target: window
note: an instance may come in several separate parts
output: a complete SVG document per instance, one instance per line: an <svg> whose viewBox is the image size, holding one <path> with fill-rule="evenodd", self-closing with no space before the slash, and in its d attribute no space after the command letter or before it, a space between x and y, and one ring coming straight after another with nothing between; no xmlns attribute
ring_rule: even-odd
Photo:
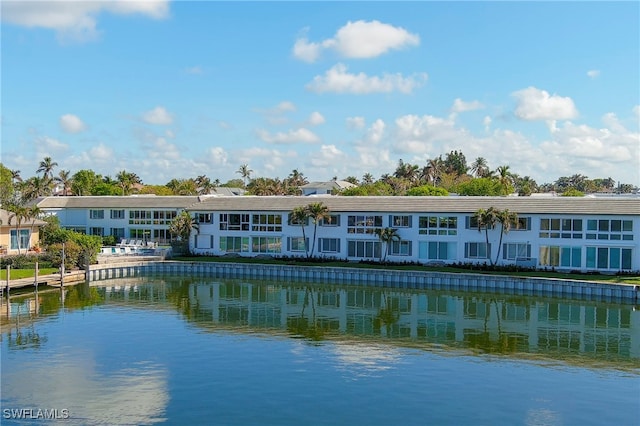
<svg viewBox="0 0 640 426"><path fill-rule="evenodd" d="M395 241L395 240L390 243L389 252L391 255L404 256L412 256L412 245L411 241Z"/></svg>
<svg viewBox="0 0 640 426"><path fill-rule="evenodd" d="M153 211L153 224L158 225L166 225L170 224L173 219L177 216L177 211Z"/></svg>
<svg viewBox="0 0 640 426"><path fill-rule="evenodd" d="M306 246L309 244L304 244L309 240L302 237L289 237L288 240L288 250L291 251L306 252Z"/></svg>
<svg viewBox="0 0 640 426"><path fill-rule="evenodd" d="M132 228L129 232L131 238L136 239L144 240L148 239L151 235L151 230L149 229L136 229Z"/></svg>
<svg viewBox="0 0 640 426"><path fill-rule="evenodd" d="M382 228L382 216L359 216L349 215L348 218L347 231L348 233L363 234L373 234L377 228Z"/></svg>
<svg viewBox="0 0 640 426"><path fill-rule="evenodd" d="M153 232L153 238L155 241L162 242L170 241L171 237L169 230L165 229L154 229Z"/></svg>
<svg viewBox="0 0 640 426"><path fill-rule="evenodd" d="M19 229L17 234L15 229L10 231L10 240L11 238L10 246L11 250L23 249L28 249L30 244L30 231L27 229Z"/></svg>
<svg viewBox="0 0 640 426"><path fill-rule="evenodd" d="M408 215L391 215L389 218L389 226L392 227L398 228L407 227L411 227L412 221L412 217Z"/></svg>
<svg viewBox="0 0 640 426"><path fill-rule="evenodd" d="M123 228L111 228L110 231L110 235L121 239L125 237L125 229Z"/></svg>
<svg viewBox="0 0 640 426"><path fill-rule="evenodd" d="M104 235L104 228L100 227L90 227L89 230L89 235L93 235L102 236Z"/></svg>
<svg viewBox="0 0 640 426"><path fill-rule="evenodd" d="M465 257L467 258L488 259L491 249L491 243L487 246L486 242L470 242L465 244Z"/></svg>
<svg viewBox="0 0 640 426"><path fill-rule="evenodd" d="M299 220L297 220L294 218L292 213L289 213L288 215L288 219L287 223L292 226L301 226L302 224L303 223ZM310 225L309 224L309 218L307 217L304 222L304 226Z"/></svg>
<svg viewBox="0 0 640 426"><path fill-rule="evenodd" d="M220 250L229 253L234 253L249 252L249 237L220 237Z"/></svg>
<svg viewBox="0 0 640 426"><path fill-rule="evenodd" d="M336 238L320 238L318 242L319 251L323 253L338 253L340 250L340 239Z"/></svg>
<svg viewBox="0 0 640 426"><path fill-rule="evenodd" d="M526 243L503 243L502 258L505 260L529 260L531 257L531 245Z"/></svg>
<svg viewBox="0 0 640 426"><path fill-rule="evenodd" d="M515 231L526 230L530 230L531 228L531 218L529 217L522 217L518 216L516 220L516 221L511 224L511 230L517 230Z"/></svg>
<svg viewBox="0 0 640 426"><path fill-rule="evenodd" d="M630 270L632 269L632 249L628 248L606 247L586 247L586 267L592 269Z"/></svg>
<svg viewBox="0 0 640 426"><path fill-rule="evenodd" d="M133 210L129 212L129 224L144 225L152 225L153 211L138 210Z"/></svg>
<svg viewBox="0 0 640 426"><path fill-rule="evenodd" d="M560 219L542 218L540 221L540 231L539 236L542 238L560 238Z"/></svg>
<svg viewBox="0 0 640 426"><path fill-rule="evenodd" d="M581 247L557 246L540 246L539 251L539 262L540 266L581 268L581 260L582 252Z"/></svg>
<svg viewBox="0 0 640 426"><path fill-rule="evenodd" d="M421 259L438 260L456 260L457 256L457 243L444 241L423 241L419 243L419 253L418 257Z"/></svg>
<svg viewBox="0 0 640 426"><path fill-rule="evenodd" d="M381 258L381 243L378 241L362 241L352 240L348 242L348 257L371 258Z"/></svg>
<svg viewBox="0 0 640 426"><path fill-rule="evenodd" d="M419 219L419 234L428 235L457 235L457 217L453 216L446 216L442 217L438 216L421 216Z"/></svg>
<svg viewBox="0 0 640 426"><path fill-rule="evenodd" d="M212 218L212 214L210 213L197 213L195 217L197 223L200 224L211 224L213 220Z"/></svg>
<svg viewBox="0 0 640 426"><path fill-rule="evenodd" d="M91 209L89 212L90 219L104 219L104 210L97 210Z"/></svg>
<svg viewBox="0 0 640 426"><path fill-rule="evenodd" d="M125 213L124 209L119 209L121 210L111 210L110 213L110 218L113 219L125 219Z"/></svg>
<svg viewBox="0 0 640 426"><path fill-rule="evenodd" d="M468 229L473 229L477 230L478 228L478 218L474 215L472 216L466 216L465 219L465 228ZM480 229L485 229L486 227L484 226Z"/></svg>
<svg viewBox="0 0 640 426"><path fill-rule="evenodd" d="M219 228L221 230L236 230L249 231L249 214L226 214L219 214L220 223Z"/></svg>
<svg viewBox="0 0 640 426"><path fill-rule="evenodd" d="M633 228L631 220L621 220L617 219L613 220L597 220L591 219L587 221L587 230L586 239L611 240L633 240Z"/></svg>
<svg viewBox="0 0 640 426"><path fill-rule="evenodd" d="M319 223L320 226L333 226L335 227L340 226L340 216L338 215L330 215L328 219L321 219Z"/></svg>
<svg viewBox="0 0 640 426"><path fill-rule="evenodd" d="M252 231L273 232L282 232L282 216L279 214L252 214Z"/></svg>
<svg viewBox="0 0 640 426"><path fill-rule="evenodd" d="M252 252L257 253L281 253L281 237L252 237Z"/></svg>

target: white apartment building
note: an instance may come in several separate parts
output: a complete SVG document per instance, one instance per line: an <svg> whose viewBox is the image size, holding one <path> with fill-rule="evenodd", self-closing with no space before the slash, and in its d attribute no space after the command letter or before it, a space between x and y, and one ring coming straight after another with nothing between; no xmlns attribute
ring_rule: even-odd
<svg viewBox="0 0 640 426"><path fill-rule="evenodd" d="M579 197L438 197L245 196L192 197L129 196L125 197L48 197L37 203L41 209L59 217L62 226L95 235L112 235L122 238L139 238L163 243L169 239L168 230L170 221L182 210L189 211L200 223L190 239L190 247L194 254L255 256L262 255L303 257L313 252L313 256L357 261L366 259L378 260L387 252L387 261L430 263L496 263L502 265L515 264L547 269L610 272L640 270L640 198L614 197L601 198ZM479 231L474 218L475 211L492 207L516 213L519 218L508 233L502 234L499 226L488 231L489 241L487 246L485 231ZM321 221L316 228L312 222L304 226L304 239L301 225L290 222L290 214L294 207L322 202L330 210L331 220ZM385 246L375 234L375 229L394 227L401 239Z"/></svg>

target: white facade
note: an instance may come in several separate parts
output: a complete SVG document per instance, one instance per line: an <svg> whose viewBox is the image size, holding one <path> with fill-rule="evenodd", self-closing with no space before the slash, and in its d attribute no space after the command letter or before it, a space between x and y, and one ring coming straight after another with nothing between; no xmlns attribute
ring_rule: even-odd
<svg viewBox="0 0 640 426"><path fill-rule="evenodd" d="M40 208L59 217L62 226L89 233L164 242L169 239L168 230L171 218L185 209L198 219L199 226L190 239L190 247L194 254L255 256L260 255L304 257L308 255L354 261L386 258L389 262L416 262L426 264L481 263L530 266L545 269L610 272L640 271L640 198L504 197L339 197L274 197L232 196L225 197L48 197L39 203ZM508 233L502 234L500 227L488 230L489 251L487 247L485 231L479 231L472 220L477 209L490 207L517 213L518 221ZM311 221L304 228L305 242L301 226L289 223L289 214L295 207L304 206L318 201L327 206L332 216L332 221L318 223L317 229ZM387 227L395 228L401 240L387 245L381 243L374 230Z"/></svg>

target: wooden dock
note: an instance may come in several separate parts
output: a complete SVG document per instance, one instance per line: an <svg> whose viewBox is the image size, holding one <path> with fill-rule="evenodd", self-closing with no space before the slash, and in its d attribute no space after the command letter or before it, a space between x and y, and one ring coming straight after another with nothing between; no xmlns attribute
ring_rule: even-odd
<svg viewBox="0 0 640 426"><path fill-rule="evenodd" d="M17 279L5 281L0 284L1 291L5 293L8 285L10 290L28 287L36 287L36 277L29 277L27 278ZM62 283L60 273L55 273L53 274L39 275L37 278L37 283L38 287L43 286L60 287ZM64 285L74 285L85 281L85 270L75 270L73 271L66 271L64 277Z"/></svg>

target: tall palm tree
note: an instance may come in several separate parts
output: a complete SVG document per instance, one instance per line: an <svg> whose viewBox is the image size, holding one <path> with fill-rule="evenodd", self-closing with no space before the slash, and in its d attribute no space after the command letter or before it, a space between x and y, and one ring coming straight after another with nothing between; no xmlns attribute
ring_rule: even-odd
<svg viewBox="0 0 640 426"><path fill-rule="evenodd" d="M501 225L501 229L500 236L496 258L494 264L497 264L500 256L503 235L509 232L511 228L511 226L517 223L518 217L515 212L511 212L507 209L502 210L497 210L496 217L496 221Z"/></svg>
<svg viewBox="0 0 640 426"><path fill-rule="evenodd" d="M330 219L330 211L328 207L321 202L309 204L306 208L309 217L312 221L314 225L314 229L312 245L311 252L310 256L313 257L314 252L315 248L317 229L318 224L320 220L326 219Z"/></svg>
<svg viewBox="0 0 640 426"><path fill-rule="evenodd" d="M301 226L305 250L305 256L309 259L309 254L307 244L307 240L305 231L305 227L310 216L309 212L307 208L302 206L298 206L293 209L291 213L291 220L292 224L297 224Z"/></svg>
<svg viewBox="0 0 640 426"><path fill-rule="evenodd" d="M68 170L63 170L59 171L58 176L54 178L54 181L62 185L63 189L63 196L65 196L69 195L69 191L72 183L72 179L70 175L70 171Z"/></svg>
<svg viewBox="0 0 640 426"><path fill-rule="evenodd" d="M42 173L44 178L45 178L49 181L53 179L53 169L58 166L58 163L53 161L51 157L47 156L39 163L39 167L36 171L36 173Z"/></svg>
<svg viewBox="0 0 640 426"><path fill-rule="evenodd" d="M485 234L486 246L487 254L487 258L493 266L493 260L490 252L489 235L489 229L493 229L498 221L498 215L499 211L493 207L489 207L488 209L480 209L476 211L473 217L477 220L477 228L480 233L484 228Z"/></svg>
<svg viewBox="0 0 640 426"><path fill-rule="evenodd" d="M489 169L487 161L484 157L477 157L471 165L471 171L477 178L487 177L488 173L489 173Z"/></svg>
<svg viewBox="0 0 640 426"><path fill-rule="evenodd" d="M381 257L380 262L386 262L386 258L388 253L389 245L394 241L400 241L401 239L398 233L398 229L389 227L384 228L377 228L373 231L378 237L381 242L385 247L384 252L384 257L381 251Z"/></svg>
<svg viewBox="0 0 640 426"><path fill-rule="evenodd" d="M373 176L372 174L367 172L367 173L364 174L362 178L362 183L365 184L369 184L373 183Z"/></svg>
<svg viewBox="0 0 640 426"><path fill-rule="evenodd" d="M10 169L12 182L16 183L18 182L22 182L22 178L20 174L21 173L20 170L11 170Z"/></svg>
<svg viewBox="0 0 640 426"><path fill-rule="evenodd" d="M497 178L500 183L505 189L506 192L512 187L513 183L512 174L510 171L510 166L506 165L502 165L504 166L499 166L496 170Z"/></svg>
<svg viewBox="0 0 640 426"><path fill-rule="evenodd" d="M21 248L20 227L23 222L28 219L29 215L29 210L26 206L22 205L15 204L7 207L8 212L9 210L9 225L13 221L15 226L16 234L16 241L18 252L18 254L21 254Z"/></svg>
<svg viewBox="0 0 640 426"><path fill-rule="evenodd" d="M249 179L253 170L249 169L249 168L248 164L242 164L239 169L239 170L235 172L240 174L243 180L243 184L245 189L247 185L245 180Z"/></svg>

